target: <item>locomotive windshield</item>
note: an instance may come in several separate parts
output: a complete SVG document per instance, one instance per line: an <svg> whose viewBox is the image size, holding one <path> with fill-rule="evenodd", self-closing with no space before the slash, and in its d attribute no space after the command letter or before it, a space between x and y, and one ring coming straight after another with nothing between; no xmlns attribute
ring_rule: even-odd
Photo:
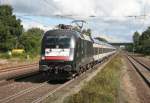
<svg viewBox="0 0 150 103"><path fill-rule="evenodd" d="M70 44L71 38L64 36L56 36L58 37L54 36L49 36L47 37L46 38L46 43L45 43L47 48L69 48L70 46Z"/></svg>

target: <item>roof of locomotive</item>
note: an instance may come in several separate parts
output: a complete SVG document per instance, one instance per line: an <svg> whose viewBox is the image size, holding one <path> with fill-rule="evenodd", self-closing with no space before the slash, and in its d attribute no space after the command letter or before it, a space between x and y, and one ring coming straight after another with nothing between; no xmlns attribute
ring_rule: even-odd
<svg viewBox="0 0 150 103"><path fill-rule="evenodd" d="M92 40L89 36L83 35L79 32L74 30L66 29L53 29L55 30L50 30L46 32L45 32L44 36L57 35L66 35L71 36L72 35L77 38L79 38L89 41L93 42L92 41Z"/></svg>
<svg viewBox="0 0 150 103"><path fill-rule="evenodd" d="M44 33L46 34L43 34L47 36L52 35L73 35L77 37L81 37L80 36L77 32L73 30L63 29L53 29L55 30L50 30Z"/></svg>

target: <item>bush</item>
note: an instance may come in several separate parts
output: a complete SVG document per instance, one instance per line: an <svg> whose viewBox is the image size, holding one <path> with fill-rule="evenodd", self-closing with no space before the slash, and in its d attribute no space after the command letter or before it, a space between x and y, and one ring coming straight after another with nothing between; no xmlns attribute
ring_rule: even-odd
<svg viewBox="0 0 150 103"><path fill-rule="evenodd" d="M0 53L0 58L5 59L7 59L12 58L10 57L12 56L7 53Z"/></svg>

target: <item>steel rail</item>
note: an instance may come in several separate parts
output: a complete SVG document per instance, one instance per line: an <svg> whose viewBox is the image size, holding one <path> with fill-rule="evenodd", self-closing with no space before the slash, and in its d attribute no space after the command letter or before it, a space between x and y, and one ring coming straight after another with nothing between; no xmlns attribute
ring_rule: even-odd
<svg viewBox="0 0 150 103"><path fill-rule="evenodd" d="M32 67L37 66L38 63L34 63L32 64L22 65L14 67L2 68L0 69L0 73L12 71L17 70L25 69L29 67Z"/></svg>
<svg viewBox="0 0 150 103"><path fill-rule="evenodd" d="M33 91L34 90L38 89L46 85L48 81L45 81L45 82L37 86L34 86L26 89L14 94L9 96L5 98L0 100L1 103L6 103L16 98L28 93Z"/></svg>
<svg viewBox="0 0 150 103"><path fill-rule="evenodd" d="M141 65L143 67L147 70L149 69L145 68L145 66L144 66L138 62L130 56L128 55L127 54L127 58L132 65L136 71L142 78L149 88L150 88L150 81L149 81L147 77L146 79L146 77L139 69L135 63L135 62ZM133 62L132 60L133 60L135 61ZM131 57L132 59L131 61Z"/></svg>
<svg viewBox="0 0 150 103"><path fill-rule="evenodd" d="M150 71L150 67L145 64L142 62L141 62L137 59L132 56L129 56L132 58L137 62L147 69L149 71Z"/></svg>

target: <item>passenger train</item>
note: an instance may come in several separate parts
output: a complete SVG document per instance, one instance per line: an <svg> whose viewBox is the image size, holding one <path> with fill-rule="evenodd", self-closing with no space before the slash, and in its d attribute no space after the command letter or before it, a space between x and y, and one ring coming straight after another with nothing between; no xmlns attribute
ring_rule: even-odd
<svg viewBox="0 0 150 103"><path fill-rule="evenodd" d="M41 52L41 58L39 62L39 68L40 72L46 73L50 75L54 75L60 79L69 77L74 74L78 74L77 75L87 70L87 69L91 68L97 63L102 61L103 59L108 58L108 57L116 52L116 48L115 48L109 44L99 41L83 34L75 30L67 29L58 29L54 30L51 30L46 32L43 37L42 39Z"/></svg>

